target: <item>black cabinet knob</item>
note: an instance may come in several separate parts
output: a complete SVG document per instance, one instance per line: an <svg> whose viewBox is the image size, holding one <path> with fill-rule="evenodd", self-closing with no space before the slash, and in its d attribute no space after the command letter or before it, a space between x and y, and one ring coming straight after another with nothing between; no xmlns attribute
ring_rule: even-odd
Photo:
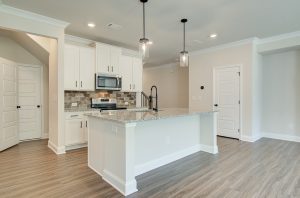
<svg viewBox="0 0 300 198"><path fill-rule="evenodd" d="M20 109L21 107L22 106L17 106L17 109Z"/></svg>
<svg viewBox="0 0 300 198"><path fill-rule="evenodd" d="M216 107L218 107L218 104L213 105Z"/></svg>
<svg viewBox="0 0 300 198"><path fill-rule="evenodd" d="M40 105L37 105L37 108L40 108Z"/></svg>

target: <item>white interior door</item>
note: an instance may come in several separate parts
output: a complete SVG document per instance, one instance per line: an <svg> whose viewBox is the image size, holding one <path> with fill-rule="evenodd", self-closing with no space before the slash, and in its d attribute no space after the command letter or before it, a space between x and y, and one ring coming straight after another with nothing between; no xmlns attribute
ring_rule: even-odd
<svg viewBox="0 0 300 198"><path fill-rule="evenodd" d="M214 109L219 111L218 118L218 135L228 137L240 139L240 69L237 65L236 67L224 67L215 69L215 94Z"/></svg>
<svg viewBox="0 0 300 198"><path fill-rule="evenodd" d="M1 94L0 101L0 113L1 117L0 122L0 151L4 150L10 147L15 145L19 143L18 128L17 103L17 66L13 63L7 62L1 59L0 60L1 67L0 70L0 96Z"/></svg>
<svg viewBox="0 0 300 198"><path fill-rule="evenodd" d="M41 104L41 68L37 67L19 66L18 69L18 87L19 113L19 134L20 140L24 140L31 139L41 138L42 131Z"/></svg>

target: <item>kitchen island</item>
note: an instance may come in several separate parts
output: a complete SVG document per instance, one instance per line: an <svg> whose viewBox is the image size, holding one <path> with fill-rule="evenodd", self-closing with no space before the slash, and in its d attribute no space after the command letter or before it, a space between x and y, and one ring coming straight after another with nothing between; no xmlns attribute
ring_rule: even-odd
<svg viewBox="0 0 300 198"><path fill-rule="evenodd" d="M136 176L177 160L197 152L202 151L214 154L218 153L216 137L216 112L206 112L188 109L172 108L174 109L163 109L157 112L145 110L103 112L105 113L94 112L87 115L89 120L88 143L88 166L100 175L106 181L126 196L137 191Z"/></svg>

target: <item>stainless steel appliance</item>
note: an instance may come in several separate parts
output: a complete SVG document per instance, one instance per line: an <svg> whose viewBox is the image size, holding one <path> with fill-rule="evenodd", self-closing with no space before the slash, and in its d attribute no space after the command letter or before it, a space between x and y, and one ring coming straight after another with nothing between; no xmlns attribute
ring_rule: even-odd
<svg viewBox="0 0 300 198"><path fill-rule="evenodd" d="M117 103L116 99L102 98L95 98L97 99L92 99L92 102L91 107L94 108L101 110L99 111L108 110L124 110L128 108L122 107L117 107Z"/></svg>
<svg viewBox="0 0 300 198"><path fill-rule="evenodd" d="M122 88L122 78L118 75L105 74L101 73L97 73L96 76L96 89L99 90L115 90L120 91Z"/></svg>

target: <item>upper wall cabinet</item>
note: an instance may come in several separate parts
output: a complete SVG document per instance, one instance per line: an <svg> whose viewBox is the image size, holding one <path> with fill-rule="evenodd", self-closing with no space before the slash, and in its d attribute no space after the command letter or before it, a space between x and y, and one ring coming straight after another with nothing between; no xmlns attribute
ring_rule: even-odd
<svg viewBox="0 0 300 198"><path fill-rule="evenodd" d="M94 91L95 89L95 49L88 47L80 47L75 45L65 44L65 49L64 56L65 54L64 63L64 84L65 90L80 91Z"/></svg>
<svg viewBox="0 0 300 198"><path fill-rule="evenodd" d="M122 55L120 59L120 66L119 70L122 77L122 91L127 92L141 92L142 90L142 85L143 67L142 60L143 59L134 57Z"/></svg>
<svg viewBox="0 0 300 198"><path fill-rule="evenodd" d="M97 65L96 69L97 73L101 73L116 74L116 75L119 74L120 59L121 53L121 48L116 47L104 44L98 43L96 45L96 65Z"/></svg>

